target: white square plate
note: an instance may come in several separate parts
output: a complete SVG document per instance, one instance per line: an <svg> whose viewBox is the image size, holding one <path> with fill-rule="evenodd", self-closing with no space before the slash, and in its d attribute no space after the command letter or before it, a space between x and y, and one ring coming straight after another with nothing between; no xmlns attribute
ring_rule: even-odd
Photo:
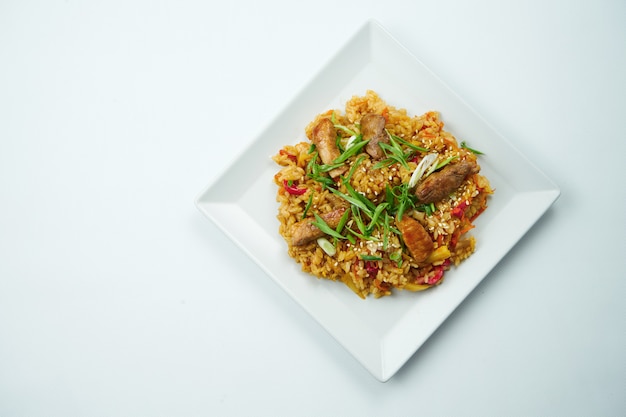
<svg viewBox="0 0 626 417"><path fill-rule="evenodd" d="M374 20L366 23L221 176L210 185L197 197L196 206L212 220L280 286L313 317L368 370L381 382L392 377L541 216L560 195L559 189L420 62ZM496 191L490 200L488 209L477 219L473 233L477 240L476 253L459 266L448 271L444 284L421 293L398 291L386 298L362 300L342 283L320 280L302 272L299 265L287 255L286 243L278 232L276 188L272 178L280 168L269 158L285 145L305 140L304 128L318 114L329 109L342 109L353 95L364 95L367 89L375 90L389 105L406 109L413 116L432 110L439 111L447 131L486 153L480 160L482 171Z"/></svg>

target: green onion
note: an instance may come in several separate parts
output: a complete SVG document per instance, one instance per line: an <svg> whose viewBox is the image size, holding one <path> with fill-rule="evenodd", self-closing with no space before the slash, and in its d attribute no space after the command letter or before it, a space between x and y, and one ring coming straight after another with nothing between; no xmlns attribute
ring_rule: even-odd
<svg viewBox="0 0 626 417"><path fill-rule="evenodd" d="M320 165L316 163L318 157L318 153L319 152L315 151L310 162L307 165L306 169L308 177L322 184L323 188L331 188L335 186L335 182L329 177L325 175L321 175Z"/></svg>
<svg viewBox="0 0 626 417"><path fill-rule="evenodd" d="M376 208L371 219L370 224L367 229L369 233L371 233L373 229L377 224L378 223L378 219L383 211L384 210L388 207L388 203L380 203Z"/></svg>
<svg viewBox="0 0 626 417"><path fill-rule="evenodd" d="M342 138L341 135L338 135L337 134L335 143L337 148L338 148L341 153L344 152L345 149L343 147L341 143Z"/></svg>
<svg viewBox="0 0 626 417"><path fill-rule="evenodd" d="M347 222L349 217L350 211L346 210L342 216L335 230L337 233L341 233L344 227Z"/></svg>
<svg viewBox="0 0 626 417"><path fill-rule="evenodd" d="M383 224L383 250L387 250L388 249L390 229L390 225L389 224L390 218L389 213L385 212Z"/></svg>
<svg viewBox="0 0 626 417"><path fill-rule="evenodd" d="M358 134L354 131L342 125L338 124L334 124L334 127L340 129L344 131L352 136L352 135L356 135Z"/></svg>
<svg viewBox="0 0 626 417"><path fill-rule="evenodd" d="M332 164L324 164L318 165L318 172L328 172L332 170L340 167L343 166L343 163L334 163Z"/></svg>
<svg viewBox="0 0 626 417"><path fill-rule="evenodd" d="M361 155L353 164L349 172L347 177L343 180L346 182L349 182L350 180L357 168L362 162L365 158L365 155Z"/></svg>
<svg viewBox="0 0 626 417"><path fill-rule="evenodd" d="M380 141L379 145L390 159L401 164L407 169L409 169L408 163L406 159L407 155L405 155L403 151L398 147L394 146L381 142Z"/></svg>
<svg viewBox="0 0 626 417"><path fill-rule="evenodd" d="M358 199L362 202L367 206L366 214L368 214L368 216L372 217L373 213L373 212L376 208L375 204L368 199L362 194L357 192L356 191L352 186L351 184L344 181L344 185L351 196Z"/></svg>
<svg viewBox="0 0 626 417"><path fill-rule="evenodd" d="M427 204L423 204L416 206L416 210L423 212L425 212L427 216L431 216L436 210L434 203L431 203Z"/></svg>
<svg viewBox="0 0 626 417"><path fill-rule="evenodd" d="M418 164L415 170L412 174L408 184L411 188L417 185L421 178L425 176L426 171L433 166L436 165L435 163L438 157L438 153L431 153L422 158Z"/></svg>
<svg viewBox="0 0 626 417"><path fill-rule="evenodd" d="M337 158L333 161L333 164L340 164L344 162L352 156L356 155L369 141L370 140L365 140L367 141L362 141L354 144Z"/></svg>
<svg viewBox="0 0 626 417"><path fill-rule="evenodd" d="M434 170L435 171L436 171L442 168L453 160L458 158L458 156L452 156L450 157L438 164L436 166Z"/></svg>
<svg viewBox="0 0 626 417"><path fill-rule="evenodd" d="M316 213L314 213L315 219L316 220L311 223L314 225L319 228L322 232L333 237L340 239L345 239L345 237L339 233L338 233L333 229Z"/></svg>
<svg viewBox="0 0 626 417"><path fill-rule="evenodd" d="M399 189L400 193L398 206L396 214L398 221L401 220L404 213L408 208L415 206L413 200L414 196L409 193L409 187L408 183L404 183L397 187Z"/></svg>
<svg viewBox="0 0 626 417"><path fill-rule="evenodd" d="M317 239L317 243L326 254L332 257L336 254L336 249L334 245L327 239L323 237L321 237Z"/></svg>
<svg viewBox="0 0 626 417"><path fill-rule="evenodd" d="M379 241L379 239L370 236L366 236L353 230L349 228L346 229L346 230L353 235L363 240L374 241ZM355 243L354 241L353 244Z"/></svg>
<svg viewBox="0 0 626 417"><path fill-rule="evenodd" d="M311 190L308 200L302 215L302 219L303 219L307 216L306 215L312 204L314 192Z"/></svg>
<svg viewBox="0 0 626 417"><path fill-rule="evenodd" d="M360 139L363 136L359 135L352 135L348 140L346 143L345 148L346 150L353 146L358 138Z"/></svg>
<svg viewBox="0 0 626 417"><path fill-rule="evenodd" d="M328 188L331 192L347 201L354 206L358 207L362 209L367 212L371 211L368 208L361 200L357 198L355 198L339 191L331 188Z"/></svg>
<svg viewBox="0 0 626 417"><path fill-rule="evenodd" d="M463 148L466 149L475 154L479 155L483 155L484 153L475 149L468 147L465 141L462 141L460 145L462 149Z"/></svg>
<svg viewBox="0 0 626 417"><path fill-rule="evenodd" d="M416 151L423 152L427 152L430 150L411 143L395 135L390 134L390 138L391 137L397 141L410 148Z"/></svg>
<svg viewBox="0 0 626 417"><path fill-rule="evenodd" d="M370 255L363 255L363 254L359 257L363 260L368 261L382 261L383 259L382 257Z"/></svg>
<svg viewBox="0 0 626 417"><path fill-rule="evenodd" d="M361 215L360 211L357 206L352 206L351 208L352 210L353 218L362 235L366 235L366 228Z"/></svg>
<svg viewBox="0 0 626 417"><path fill-rule="evenodd" d="M380 169L386 167L387 167L397 162L395 160L391 158L387 158L387 159L382 160L374 165L372 168L373 169Z"/></svg>
<svg viewBox="0 0 626 417"><path fill-rule="evenodd" d="M390 253L389 256L390 260L394 261L396 262L398 267L401 267L403 261L402 256L402 251L397 251L399 252Z"/></svg>

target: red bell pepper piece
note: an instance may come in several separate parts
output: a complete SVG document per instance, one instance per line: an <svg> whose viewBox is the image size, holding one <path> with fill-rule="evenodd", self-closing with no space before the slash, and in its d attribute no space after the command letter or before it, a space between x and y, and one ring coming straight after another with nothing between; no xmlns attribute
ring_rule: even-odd
<svg viewBox="0 0 626 417"><path fill-rule="evenodd" d="M433 285L440 281L443 277L446 268L450 265L451 261L448 259L445 260L443 264L438 266L434 268L435 274L431 277L426 280L426 284Z"/></svg>
<svg viewBox="0 0 626 417"><path fill-rule="evenodd" d="M459 218L463 217L465 210L468 206L468 204L466 200L464 200L455 207L452 211L452 215L453 215Z"/></svg>
<svg viewBox="0 0 626 417"><path fill-rule="evenodd" d="M297 156L292 154L288 152L283 149L282 149L278 152L282 155L284 155L286 156L295 163L296 161L297 163Z"/></svg>

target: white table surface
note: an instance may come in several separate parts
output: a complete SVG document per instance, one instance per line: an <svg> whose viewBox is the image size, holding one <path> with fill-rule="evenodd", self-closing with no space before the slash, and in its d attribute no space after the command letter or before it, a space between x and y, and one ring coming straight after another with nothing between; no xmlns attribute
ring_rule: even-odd
<svg viewBox="0 0 626 417"><path fill-rule="evenodd" d="M625 222L626 3L622 1L335 1L299 2L282 0L222 2L192 1L7 1L0 2L0 416L297 416L616 416L626 414L626 267ZM534 162L562 189L559 200L399 372L385 384L377 381L194 206L194 197L234 159L357 29L374 17Z"/></svg>

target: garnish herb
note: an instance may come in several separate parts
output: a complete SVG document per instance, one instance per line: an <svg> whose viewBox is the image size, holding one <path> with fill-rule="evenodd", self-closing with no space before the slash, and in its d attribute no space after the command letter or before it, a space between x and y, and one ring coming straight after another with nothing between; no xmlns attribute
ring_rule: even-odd
<svg viewBox="0 0 626 417"><path fill-rule="evenodd" d="M338 135L337 134L335 143L341 154L342 153L343 153L345 149L344 148L342 145L341 141L342 139L341 135Z"/></svg>
<svg viewBox="0 0 626 417"><path fill-rule="evenodd" d="M358 139L362 138L362 135L352 135L348 140L346 143L345 148L346 150L350 148L356 141L358 137Z"/></svg>
<svg viewBox="0 0 626 417"><path fill-rule="evenodd" d="M318 182L322 185L324 189L331 189L336 186L336 185L332 178L326 175L322 175L325 173L320 169L321 165L317 164L316 161L318 157L318 152L314 151L311 159L306 168L307 176L312 179Z"/></svg>
<svg viewBox="0 0 626 417"><path fill-rule="evenodd" d="M302 219L304 219L306 216L312 204L314 193L315 192L311 191L310 195L306 204L302 215Z"/></svg>
<svg viewBox="0 0 626 417"><path fill-rule="evenodd" d="M333 165L337 164L341 164L343 163L352 156L356 155L370 140L362 141L358 141L358 138L353 144L347 149L337 158L333 161Z"/></svg>
<svg viewBox="0 0 626 417"><path fill-rule="evenodd" d="M442 168L448 164L452 161L458 158L458 156L452 156L437 164L434 170L432 171L436 171Z"/></svg>
<svg viewBox="0 0 626 417"><path fill-rule="evenodd" d="M362 154L353 164L347 176L344 181L347 182L348 182L352 179L351 178L359 165L360 165L365 158L364 154L363 156Z"/></svg>
<svg viewBox="0 0 626 417"><path fill-rule="evenodd" d="M353 217L357 226L364 238L366 233L366 228L361 215L359 208L355 206L352 206L352 211Z"/></svg>
<svg viewBox="0 0 626 417"><path fill-rule="evenodd" d="M466 149L475 154L479 155L483 155L484 153L478 150L468 147L465 141L462 141L460 144L461 148L462 148Z"/></svg>
<svg viewBox="0 0 626 417"><path fill-rule="evenodd" d="M396 262L397 266L400 267L401 267L403 261L402 256L402 251L397 251L399 252L394 252L389 254L389 259Z"/></svg>
<svg viewBox="0 0 626 417"><path fill-rule="evenodd" d="M410 169L408 165L408 160L413 156L413 151L409 151L405 153L402 148L391 135L389 135L390 145L382 142L378 144L383 150L385 154L388 158L376 164L374 168L387 166L397 162L403 166L407 169Z"/></svg>
<svg viewBox="0 0 626 417"><path fill-rule="evenodd" d="M419 181L429 169L431 166L436 165L435 163L438 157L438 153L430 153L423 158L418 164L414 172L413 172L409 181L409 187L415 187Z"/></svg>
<svg viewBox="0 0 626 417"><path fill-rule="evenodd" d="M415 196L409 192L409 188L410 188L408 183L404 183L400 185L395 187L394 187L400 194L394 194L398 201L396 216L398 220L401 220L404 213L408 208L415 207Z"/></svg>
<svg viewBox="0 0 626 417"><path fill-rule="evenodd" d="M339 233L338 233L333 229L316 213L314 213L315 219L316 220L311 223L314 225L320 229L320 230L326 234L336 238L339 239L345 239L345 237Z"/></svg>
<svg viewBox="0 0 626 417"><path fill-rule="evenodd" d="M335 113L333 110L331 117L331 122L333 123L334 127L342 130L351 135L357 135L357 133L350 129L345 126L338 124L336 118Z"/></svg>
<svg viewBox="0 0 626 417"><path fill-rule="evenodd" d="M371 213L371 212L365 203L358 198L356 198L350 195L348 195L337 190L333 188L329 189L332 193L342 198L347 201L352 205L357 207L363 210L367 213Z"/></svg>
<svg viewBox="0 0 626 417"><path fill-rule="evenodd" d="M342 233L344 227L348 220L350 212L347 209L342 216L335 230L337 233L341 234L341 231Z"/></svg>
<svg viewBox="0 0 626 417"><path fill-rule="evenodd" d="M383 258L378 256L369 255L365 255L363 254L359 257L363 260L368 261L379 261L383 260Z"/></svg>
<svg viewBox="0 0 626 417"><path fill-rule="evenodd" d="M430 203L428 204L421 204L416 206L415 209L422 212L425 212L427 216L431 215L436 211L436 207L434 203Z"/></svg>
<svg viewBox="0 0 626 417"><path fill-rule="evenodd" d="M326 254L332 257L336 254L336 247L327 239L323 237L321 237L317 239L317 243Z"/></svg>
<svg viewBox="0 0 626 417"><path fill-rule="evenodd" d="M430 150L411 143L395 135L393 135L388 132L387 132L391 138L400 143L416 151L421 152L427 152Z"/></svg>
<svg viewBox="0 0 626 417"><path fill-rule="evenodd" d="M373 230L378 224L378 220L383 211L388 207L388 203L380 203L376 208L374 212L369 225L367 229L368 234L371 234Z"/></svg>

